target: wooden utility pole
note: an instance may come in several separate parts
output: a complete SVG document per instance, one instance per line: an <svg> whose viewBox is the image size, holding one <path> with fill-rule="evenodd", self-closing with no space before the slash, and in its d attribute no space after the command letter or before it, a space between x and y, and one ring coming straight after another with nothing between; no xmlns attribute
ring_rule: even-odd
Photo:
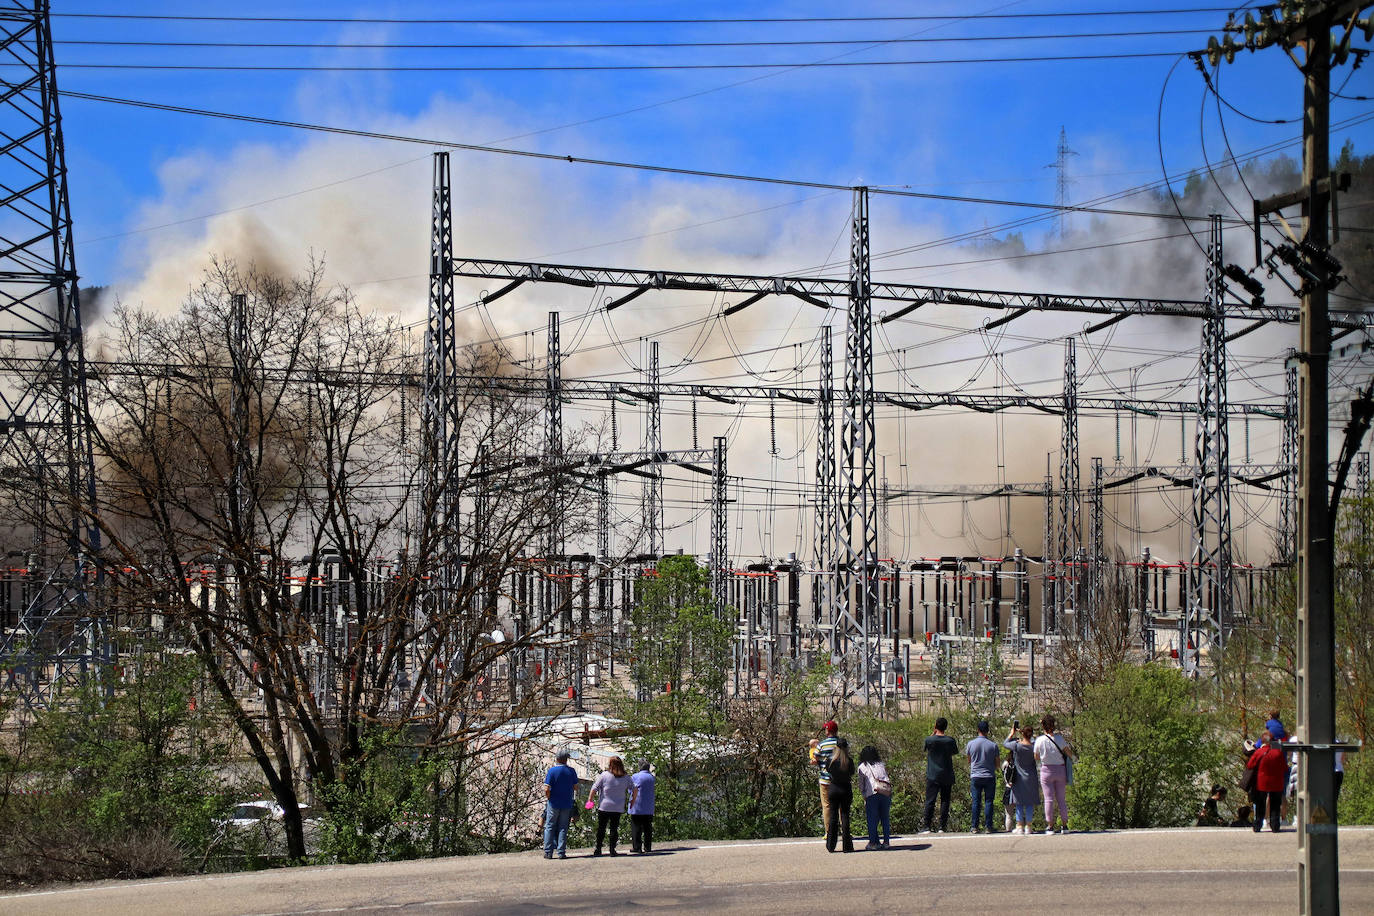
<svg viewBox="0 0 1374 916"><path fill-rule="evenodd" d="M1278 44L1290 54L1299 46L1303 48L1304 98L1304 187L1254 204L1258 250L1259 217L1296 204L1302 204L1303 234L1282 258L1301 275L1298 362L1299 440L1298 444L1297 633L1297 733L1301 755L1296 818L1299 845L1300 913L1331 914L1340 912L1334 770L1336 735L1334 677L1334 553L1328 489L1328 372L1331 344L1328 293L1339 267L1329 256L1327 218L1335 191L1330 174L1329 133L1330 70L1333 64L1332 28L1345 26L1340 52L1343 60L1360 11L1369 0L1285 0L1276 6L1261 8L1258 22L1248 13L1243 27L1228 22L1227 32L1245 34L1241 45L1228 36L1220 43L1211 39L1206 55L1215 67L1243 48L1252 51Z"/></svg>

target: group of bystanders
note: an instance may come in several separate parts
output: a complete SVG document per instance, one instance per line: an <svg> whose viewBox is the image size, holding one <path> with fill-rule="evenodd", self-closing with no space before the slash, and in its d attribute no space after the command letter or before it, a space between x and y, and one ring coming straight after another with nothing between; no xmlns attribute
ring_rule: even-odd
<svg viewBox="0 0 1374 916"><path fill-rule="evenodd" d="M645 854L653 852L653 821L655 806L655 779L648 760L641 760L637 771L632 775L628 773L620 757L614 755L608 759L607 768L592 782L585 805L586 810L596 810L597 823L593 856L601 857L605 843L611 856L619 856L618 846L621 817L628 812L631 826L631 854ZM576 770L568 764L569 752L560 749L555 758L555 765L547 770L544 782L545 807L544 816L544 857L566 859L569 828L576 813L576 792L579 780Z"/></svg>

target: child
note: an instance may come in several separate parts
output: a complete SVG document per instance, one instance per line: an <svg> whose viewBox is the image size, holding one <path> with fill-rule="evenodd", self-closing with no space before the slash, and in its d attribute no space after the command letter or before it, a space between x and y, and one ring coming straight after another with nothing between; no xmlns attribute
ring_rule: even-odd
<svg viewBox="0 0 1374 916"><path fill-rule="evenodd" d="M1226 788L1218 785L1213 785L1210 793L1196 819L1195 826L1220 826L1224 823L1219 814L1219 803L1225 800L1227 793Z"/></svg>

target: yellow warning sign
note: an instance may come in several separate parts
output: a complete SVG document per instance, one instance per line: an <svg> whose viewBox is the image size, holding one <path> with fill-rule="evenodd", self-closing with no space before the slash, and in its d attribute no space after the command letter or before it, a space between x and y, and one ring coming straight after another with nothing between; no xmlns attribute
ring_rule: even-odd
<svg viewBox="0 0 1374 916"><path fill-rule="evenodd" d="M1323 824L1330 823L1330 816L1324 807L1319 804L1314 807L1310 820L1314 824Z"/></svg>

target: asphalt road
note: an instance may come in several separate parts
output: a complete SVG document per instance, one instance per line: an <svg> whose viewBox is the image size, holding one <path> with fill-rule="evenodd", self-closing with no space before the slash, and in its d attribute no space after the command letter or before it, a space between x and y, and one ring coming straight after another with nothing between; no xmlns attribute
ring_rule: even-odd
<svg viewBox="0 0 1374 916"><path fill-rule="evenodd" d="M818 840L666 844L652 856L595 859L577 850L565 861L545 861L539 852L359 866L333 866L148 881L104 882L0 897L0 914L186 914L389 913L402 910L425 913L622 913L637 911L791 914L829 910L897 914L936 908L959 913L1033 909L1063 913L1293 913L1297 910L1296 835L1223 828L1036 836L935 835L895 839L891 851L828 855ZM1346 913L1374 913L1374 827L1341 830L1342 902Z"/></svg>

